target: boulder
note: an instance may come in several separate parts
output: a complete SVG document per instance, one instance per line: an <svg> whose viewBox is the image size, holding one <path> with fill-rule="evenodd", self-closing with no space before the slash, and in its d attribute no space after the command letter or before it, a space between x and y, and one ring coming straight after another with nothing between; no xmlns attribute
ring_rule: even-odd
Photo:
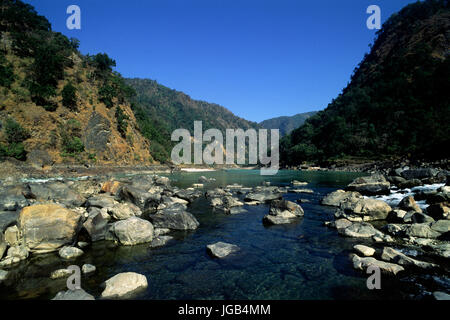
<svg viewBox="0 0 450 320"><path fill-rule="evenodd" d="M392 262L398 264L402 266L413 266L422 269L430 269L437 268L438 266L434 264L417 260L407 256L404 254L394 249L389 247L385 247L382 252L381 259L388 262Z"/></svg>
<svg viewBox="0 0 450 320"><path fill-rule="evenodd" d="M14 211L19 210L29 205L29 201L24 195L25 192L27 192L24 187L20 186L16 186L12 187L8 187L4 188L0 191L0 211Z"/></svg>
<svg viewBox="0 0 450 320"><path fill-rule="evenodd" d="M263 192L256 192L250 193L246 195L245 200L246 201L270 202L270 201L282 199L282 194L277 192L265 191L261 191Z"/></svg>
<svg viewBox="0 0 450 320"><path fill-rule="evenodd" d="M432 230L429 224L423 223L425 224L414 224L407 226L406 231L405 230L406 235L413 237L424 238L428 238L433 239L437 238L442 234L438 232L433 230Z"/></svg>
<svg viewBox="0 0 450 320"><path fill-rule="evenodd" d="M136 217L132 217L127 219L116 222L113 226L113 232L119 243L123 245L135 245L150 242L153 240L153 233L154 229L152 224L148 221Z"/></svg>
<svg viewBox="0 0 450 320"><path fill-rule="evenodd" d="M87 293L83 290L81 289L77 289L79 290L70 290L58 292L57 295L51 300L67 300L71 301L80 300L95 300L95 298L91 295Z"/></svg>
<svg viewBox="0 0 450 320"><path fill-rule="evenodd" d="M235 245L222 242L218 242L214 244L207 245L207 249L208 253L215 257L219 258L223 258L227 256L240 250L240 248L239 247Z"/></svg>
<svg viewBox="0 0 450 320"><path fill-rule="evenodd" d="M422 213L422 209L418 206L416 202L412 196L408 196L404 198L403 198L398 205L398 207L402 210L408 211L412 211Z"/></svg>
<svg viewBox="0 0 450 320"><path fill-rule="evenodd" d="M390 183L386 180L384 176L379 174L378 174L367 177L360 177L356 179L350 184L348 185L347 190L350 191L354 191L358 192L363 195L371 195L390 194Z"/></svg>
<svg viewBox="0 0 450 320"><path fill-rule="evenodd" d="M437 220L444 219L450 219L450 204L446 202L445 203L441 203L435 204L430 205L426 210L427 215L428 215Z"/></svg>
<svg viewBox="0 0 450 320"><path fill-rule="evenodd" d="M38 253L43 253L56 251L64 245L73 243L80 226L81 217L80 213L68 209L56 204L45 204L41 205L35 205L23 208L19 216L19 228L23 237L24 244L31 252Z"/></svg>
<svg viewBox="0 0 450 320"><path fill-rule="evenodd" d="M15 225L6 229L4 233L6 243L11 247L19 245L20 239L20 232L17 226Z"/></svg>
<svg viewBox="0 0 450 320"><path fill-rule="evenodd" d="M89 198L86 202L85 206L89 208L92 207L98 208L100 209L105 208L109 208L115 206L117 203L114 197L106 194L100 194Z"/></svg>
<svg viewBox="0 0 450 320"><path fill-rule="evenodd" d="M415 179L419 179L431 178L437 175L438 171L438 170L430 168L420 168L418 169L411 169L402 171L401 174L402 177L408 180Z"/></svg>
<svg viewBox="0 0 450 320"><path fill-rule="evenodd" d="M188 212L181 206L174 206L161 210L156 213L149 216L149 218L153 224L157 228L162 228L174 230L194 230L198 228L199 224L197 220L192 214Z"/></svg>
<svg viewBox="0 0 450 320"><path fill-rule="evenodd" d="M124 201L132 203L140 208L144 212L149 211L151 212L156 209L161 199L161 195L157 193L150 193L140 189L130 186L124 186L119 193L119 198Z"/></svg>
<svg viewBox="0 0 450 320"><path fill-rule="evenodd" d="M270 224L283 224L292 223L295 219L304 215L304 212L300 205L290 201L284 200L277 200L272 202L270 208L269 215L267 215L263 218L263 222Z"/></svg>
<svg viewBox="0 0 450 320"><path fill-rule="evenodd" d="M349 227L341 229L338 229L339 234L344 235L342 236L357 238L370 238L375 235L381 235L382 233L373 227L370 223L360 222L356 222L349 226Z"/></svg>
<svg viewBox="0 0 450 320"><path fill-rule="evenodd" d="M58 181L59 182L51 182L35 184L29 184L30 191L33 198L39 201L54 201L63 204L67 207L72 208L76 207L80 207L84 204L85 200L80 194L73 190L66 184Z"/></svg>
<svg viewBox="0 0 450 320"><path fill-rule="evenodd" d="M450 220L439 220L437 221L432 223L431 225L431 229L440 233L445 233L450 232Z"/></svg>
<svg viewBox="0 0 450 320"><path fill-rule="evenodd" d="M416 212L415 211L411 217L412 222L415 223L433 223L435 220L429 216L422 213Z"/></svg>
<svg viewBox="0 0 450 320"><path fill-rule="evenodd" d="M398 187L401 189L408 189L423 185L423 183L421 180L417 179L412 179L398 184Z"/></svg>
<svg viewBox="0 0 450 320"><path fill-rule="evenodd" d="M383 273L391 275L396 275L400 272L404 271L403 267L396 264L386 262L377 260L375 258L371 257L365 257L361 258L355 254L351 254L351 259L353 263L353 267L356 269L365 271L370 266L374 266L379 268Z"/></svg>
<svg viewBox="0 0 450 320"><path fill-rule="evenodd" d="M450 301L450 294L443 292L439 291L435 291L434 293L433 291L433 296L435 300L442 301Z"/></svg>
<svg viewBox="0 0 450 320"><path fill-rule="evenodd" d="M369 247L364 245L356 245L353 247L356 252L366 257L373 256L375 252L375 249Z"/></svg>
<svg viewBox="0 0 450 320"><path fill-rule="evenodd" d="M50 274L50 278L53 279L58 279L68 277L73 274L73 270L67 269L57 269Z"/></svg>
<svg viewBox="0 0 450 320"><path fill-rule="evenodd" d="M7 258L16 258L20 261L27 259L29 255L29 251L28 250L25 246L21 245L22 246L14 246L9 248L7 252Z"/></svg>
<svg viewBox="0 0 450 320"><path fill-rule="evenodd" d="M166 177L161 177L155 176L155 180L154 181L156 185L166 187L170 186L170 179Z"/></svg>
<svg viewBox="0 0 450 320"><path fill-rule="evenodd" d="M60 257L67 260L74 259L84 254L84 253L81 249L74 247L70 246L66 246L62 248L58 252Z"/></svg>
<svg viewBox="0 0 450 320"><path fill-rule="evenodd" d="M83 226L85 230L86 230L90 237L93 242L104 240L109 229L108 224L110 217L105 211L101 211L101 210L89 216L89 218L84 222Z"/></svg>
<svg viewBox="0 0 450 320"><path fill-rule="evenodd" d="M155 248L160 247L165 245L170 241L174 239L172 236L166 236L162 235L153 239L153 240L150 245L151 248Z"/></svg>
<svg viewBox="0 0 450 320"><path fill-rule="evenodd" d="M352 221L364 221L385 220L388 216L392 209L388 204L383 201L374 199L366 198L368 199L360 199L356 201L349 200L342 202L341 201L340 210L344 217L345 217Z"/></svg>
<svg viewBox="0 0 450 320"><path fill-rule="evenodd" d="M341 202L346 201L356 201L363 198L363 196L357 192L347 192L343 190L338 190L336 191L331 193L324 197L321 202L322 205L338 207L340 206Z"/></svg>
<svg viewBox="0 0 450 320"><path fill-rule="evenodd" d="M113 195L116 195L119 191L122 185L119 181L114 181L114 180L112 181L108 181L104 183L101 187L101 192L104 193L109 193Z"/></svg>
<svg viewBox="0 0 450 320"><path fill-rule="evenodd" d="M83 274L87 274L92 273L96 271L96 267L93 265L89 264L85 264L82 266L82 270Z"/></svg>
<svg viewBox="0 0 450 320"><path fill-rule="evenodd" d="M116 220L125 220L129 218L137 216L138 217L142 215L142 211L135 205L131 203L119 203L112 206L114 207L108 208L108 214L114 218Z"/></svg>
<svg viewBox="0 0 450 320"><path fill-rule="evenodd" d="M137 273L131 272L127 272L118 274L107 280L104 284L105 288L101 295L101 298L106 299L123 299L132 298L141 291L145 290L148 286L147 278L143 275Z"/></svg>
<svg viewBox="0 0 450 320"><path fill-rule="evenodd" d="M189 190L185 190L181 189L183 190L177 190L173 195L173 196L187 201L190 203L191 203L196 199L202 196L204 194L199 190L194 190L196 189Z"/></svg>
<svg viewBox="0 0 450 320"><path fill-rule="evenodd" d="M1 260L4 254L5 253L8 246L7 242L5 241L3 232L0 232L0 260Z"/></svg>
<svg viewBox="0 0 450 320"><path fill-rule="evenodd" d="M19 212L13 211L0 211L0 233L10 226L16 224L19 216Z"/></svg>

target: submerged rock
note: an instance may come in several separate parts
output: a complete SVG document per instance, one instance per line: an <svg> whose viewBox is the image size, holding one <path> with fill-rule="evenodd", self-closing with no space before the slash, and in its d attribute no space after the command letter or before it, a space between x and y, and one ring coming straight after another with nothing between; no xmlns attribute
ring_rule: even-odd
<svg viewBox="0 0 450 320"><path fill-rule="evenodd" d="M222 242L218 242L214 244L207 245L207 251L212 255L215 257L219 258L223 258L227 256L240 250L240 248L239 247L235 245Z"/></svg>
<svg viewBox="0 0 450 320"><path fill-rule="evenodd" d="M127 272L118 274L107 280L104 284L105 288L101 295L101 298L106 299L123 299L132 298L141 291L145 290L148 286L147 278L143 275L137 273L131 272Z"/></svg>
<svg viewBox="0 0 450 320"><path fill-rule="evenodd" d="M78 300L95 300L95 298L91 295L86 292L82 289L77 289L79 290L70 290L58 292L57 295L51 300L73 300L71 301Z"/></svg>
<svg viewBox="0 0 450 320"><path fill-rule="evenodd" d="M59 250L59 256L64 259L68 260L70 259L74 259L84 254L84 253L81 249L74 247L69 246L65 246Z"/></svg>
<svg viewBox="0 0 450 320"><path fill-rule="evenodd" d="M362 258L356 255L357 254L352 254L351 259L353 263L353 267L356 269L365 271L369 266L373 266L377 267L384 273L392 275L396 275L400 272L404 271L403 267L396 264L386 262L377 260L375 258L371 257L366 257Z"/></svg>
<svg viewBox="0 0 450 320"><path fill-rule="evenodd" d="M57 269L50 274L50 278L53 279L57 279L61 278L68 277L73 274L73 271L69 269Z"/></svg>
<svg viewBox="0 0 450 320"><path fill-rule="evenodd" d="M82 270L83 274L87 274L92 273L96 271L96 267L93 265L89 264L85 264L82 266Z"/></svg>

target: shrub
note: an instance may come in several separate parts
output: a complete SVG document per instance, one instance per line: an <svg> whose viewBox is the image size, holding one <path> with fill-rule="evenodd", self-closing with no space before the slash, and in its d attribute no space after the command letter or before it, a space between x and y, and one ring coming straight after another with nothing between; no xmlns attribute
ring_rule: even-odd
<svg viewBox="0 0 450 320"><path fill-rule="evenodd" d="M30 136L29 132L25 129L22 126L12 119L7 119L6 121L5 128L5 132L7 140L9 144L15 144L20 143L29 138Z"/></svg>
<svg viewBox="0 0 450 320"><path fill-rule="evenodd" d="M77 102L76 93L77 91L75 87L70 83L69 83L64 86L64 87L61 94L63 99L62 102L64 106L72 110L75 110L77 106Z"/></svg>

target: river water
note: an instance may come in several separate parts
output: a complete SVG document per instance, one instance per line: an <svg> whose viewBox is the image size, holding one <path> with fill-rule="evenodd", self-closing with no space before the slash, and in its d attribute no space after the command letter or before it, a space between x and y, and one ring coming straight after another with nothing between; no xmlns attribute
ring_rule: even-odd
<svg viewBox="0 0 450 320"><path fill-rule="evenodd" d="M319 205L323 196L346 185L362 174L348 173L282 171L272 177L262 177L257 170L231 170L202 173L177 173L169 176L173 185L185 188L197 182L200 175L217 179L209 187L224 186L236 183L248 187L259 185L264 181L270 181L272 185L288 185L294 179L310 183L304 187L314 190L314 194L285 193L284 198L293 201L304 199L310 202L301 204L306 215L294 224L266 227L261 220L269 211L269 206L245 206L248 212L230 216L212 211L204 197L197 200L187 209L200 221L200 226L196 231L171 233L176 238L163 247L152 249L147 245L128 247L117 247L109 242L99 242L86 249L83 256L73 262L63 262L55 253L31 257L12 271L8 280L0 286L0 299L52 299L60 290L66 290L66 279L52 280L48 277L52 271L74 264L81 265L88 262L98 268L94 274L82 277L81 287L96 298L102 292L101 283L117 273L131 271L146 275L149 283L148 289L136 299L368 299L407 298L404 286L395 279L382 279L382 290L368 290L366 284L367 275L354 271L348 258L353 245L363 241L340 237L335 230L324 227L323 222L332 219L335 209ZM206 245L220 241L238 245L241 249L239 253L221 260L211 258L206 251Z"/></svg>

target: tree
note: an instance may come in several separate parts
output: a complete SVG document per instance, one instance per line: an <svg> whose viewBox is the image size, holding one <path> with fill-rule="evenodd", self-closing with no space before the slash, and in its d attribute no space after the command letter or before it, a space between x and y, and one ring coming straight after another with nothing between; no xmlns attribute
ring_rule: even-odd
<svg viewBox="0 0 450 320"><path fill-rule="evenodd" d="M69 83L65 85L62 91L62 98L63 98L62 102L64 106L74 111L77 107L77 101L76 94L77 90L69 81Z"/></svg>

